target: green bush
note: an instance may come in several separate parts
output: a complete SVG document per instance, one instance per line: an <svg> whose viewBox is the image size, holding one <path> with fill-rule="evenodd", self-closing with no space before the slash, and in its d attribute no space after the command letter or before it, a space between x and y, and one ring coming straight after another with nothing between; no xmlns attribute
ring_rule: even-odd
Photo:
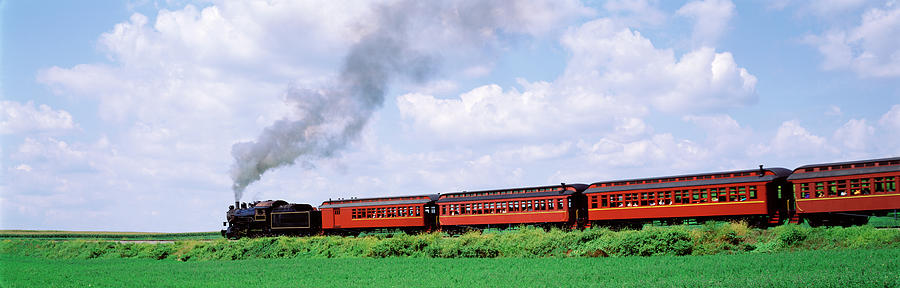
<svg viewBox="0 0 900 288"><path fill-rule="evenodd" d="M9 239L0 241L0 254L72 259L123 258L167 259L186 261L292 258L385 258L389 257L438 258L535 258L558 257L608 257L674 255L707 255L745 253L765 253L789 250L900 248L900 229L876 229L870 226L819 228L797 225L786 225L768 229L751 229L744 223L710 222L703 225L658 227L648 226L640 230L613 231L603 228L568 231L520 226L514 230L485 232L473 231L454 238L438 232L417 235L395 234L376 234L363 237L316 236L308 237L277 237L230 240L221 239L209 241L191 240L162 243L126 243L90 240L71 240L65 241L22 239Z"/></svg>
<svg viewBox="0 0 900 288"><path fill-rule="evenodd" d="M678 256L691 254L693 247L692 240L689 234L682 231L667 229L652 228L636 231L624 231L619 234L606 243L605 251L610 254L617 256L645 256L668 255L676 255Z"/></svg>
<svg viewBox="0 0 900 288"><path fill-rule="evenodd" d="M792 224L788 224L776 228L777 238L785 247L791 247L798 246L802 241L806 240L809 228L803 228Z"/></svg>

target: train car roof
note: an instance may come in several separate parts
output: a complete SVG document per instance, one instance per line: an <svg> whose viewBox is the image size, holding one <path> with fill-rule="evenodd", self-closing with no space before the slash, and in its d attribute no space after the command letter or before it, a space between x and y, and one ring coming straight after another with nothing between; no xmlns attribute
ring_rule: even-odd
<svg viewBox="0 0 900 288"><path fill-rule="evenodd" d="M575 183L576 184L568 184L526 187L500 189L457 192L441 194L441 198L435 203L458 202L462 202L488 200L527 198L542 197L564 195L570 195L582 191L588 187L588 185ZM575 188L575 192L564 188L562 191L548 191L538 192L516 193L493 195L488 195L461 197L443 197L446 196L453 196L462 194L479 193L484 193L501 192L519 190L537 189L560 188L564 187L570 187Z"/></svg>
<svg viewBox="0 0 900 288"><path fill-rule="evenodd" d="M423 194L421 195L408 195L400 196L382 197L360 198L342 199L325 201L319 207L319 209L330 208L357 207L368 206L400 205L415 204L421 204L431 202L437 200L440 194ZM426 197L425 199L401 199L404 198L421 198Z"/></svg>
<svg viewBox="0 0 900 288"><path fill-rule="evenodd" d="M794 172L788 179L791 180L798 180L815 178L832 177L891 172L896 172L900 171L900 157L894 157L892 158L885 158L844 162L839 162L818 164L806 165L796 168ZM847 168L830 169L825 171L803 171L809 169L839 166L844 166L846 165L852 166ZM877 166L871 165L866 165L863 167L851 167L860 164L867 164L869 163L878 164ZM880 165L886 161L888 165Z"/></svg>
<svg viewBox="0 0 900 288"><path fill-rule="evenodd" d="M589 188L583 192L586 194L593 193L638 190L648 189L688 187L695 186L731 184L766 181L770 181L781 178L785 178L791 174L791 170L784 168L774 167L772 168L763 168L763 170L773 172L774 175L757 176L752 174L748 176L694 180L688 180L665 182L633 184L614 186ZM760 171L760 169L753 169L751 170L745 170L727 171L711 173L688 174L682 175L634 179L596 182L591 184L591 186L599 184L623 182L644 182L650 180L657 180L677 178L693 178L701 176L709 176L727 174L732 175L736 173L755 173Z"/></svg>
<svg viewBox="0 0 900 288"><path fill-rule="evenodd" d="M268 201L263 201L255 203L253 207L253 208L257 209L261 209L268 208L274 206L279 206L288 204L289 203L283 200L266 200Z"/></svg>
<svg viewBox="0 0 900 288"><path fill-rule="evenodd" d="M812 164L801 166L793 170L796 171L802 169L820 167L828 166L845 165L857 164L873 162L881 162L900 161L900 157L892 157L890 158L881 158L877 159L861 160L842 162L825 163L817 164Z"/></svg>
<svg viewBox="0 0 900 288"><path fill-rule="evenodd" d="M525 193L507 194L495 195L475 196L469 197L447 198L442 198L435 203L460 202L478 201L485 200L517 199L527 198L544 197L550 196L569 195L576 193L575 191L567 190L563 190L561 191L553 191L541 192Z"/></svg>

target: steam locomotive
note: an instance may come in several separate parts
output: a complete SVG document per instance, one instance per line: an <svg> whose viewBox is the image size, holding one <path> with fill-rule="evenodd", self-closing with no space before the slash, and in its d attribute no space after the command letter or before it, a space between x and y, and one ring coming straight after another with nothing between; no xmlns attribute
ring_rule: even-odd
<svg viewBox="0 0 900 288"><path fill-rule="evenodd" d="M381 229L402 230L410 232L440 230L454 233L472 229L497 228L524 225L577 229L595 226L618 227L636 227L648 223L678 224L717 220L742 220L759 227L806 221L812 225L864 225L872 215L884 215L900 208L900 157L807 165L791 170L780 168L763 168L673 176L596 182L591 184L567 184L434 194L327 200L317 208L307 204L293 204L282 200L236 203L227 210L222 235L228 238L283 235L352 234Z"/></svg>

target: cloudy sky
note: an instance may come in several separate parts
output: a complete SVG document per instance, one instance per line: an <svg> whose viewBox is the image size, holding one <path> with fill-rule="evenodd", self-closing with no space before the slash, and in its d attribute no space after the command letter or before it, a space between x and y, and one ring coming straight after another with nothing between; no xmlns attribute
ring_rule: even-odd
<svg viewBox="0 0 900 288"><path fill-rule="evenodd" d="M753 168L760 164L792 169L803 164L900 156L900 2L846 0L808 1L539 1L490 3L410 1L202 1L147 1L0 1L0 137L0 229L53 229L127 231L209 231L218 230L236 189L246 186L241 200L279 199L316 205L329 198L419 194L566 183L587 183L616 179Z"/></svg>

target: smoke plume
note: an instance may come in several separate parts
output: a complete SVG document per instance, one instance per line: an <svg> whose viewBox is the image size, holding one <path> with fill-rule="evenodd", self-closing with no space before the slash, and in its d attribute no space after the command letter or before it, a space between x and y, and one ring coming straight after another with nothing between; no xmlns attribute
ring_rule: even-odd
<svg viewBox="0 0 900 288"><path fill-rule="evenodd" d="M437 57L414 48L409 44L410 33L429 33L421 31L439 31L446 42L457 41L456 45L478 45L479 41L490 40L498 29L527 33L543 24L529 22L530 9L542 10L540 20L546 22L548 11L570 8L555 3L566 2L553 0L545 3L504 1L485 2L400 1L389 5L376 7L376 19L373 30L352 46L344 59L342 70L332 86L318 89L291 86L286 92L286 102L294 108L294 116L280 119L264 130L255 141L234 143L231 152L235 162L231 168L235 200L239 201L246 187L259 179L269 169L301 163L310 166L312 160L330 157L358 137L373 112L382 106L389 83L395 78L402 77L418 82L428 81L437 69Z"/></svg>

